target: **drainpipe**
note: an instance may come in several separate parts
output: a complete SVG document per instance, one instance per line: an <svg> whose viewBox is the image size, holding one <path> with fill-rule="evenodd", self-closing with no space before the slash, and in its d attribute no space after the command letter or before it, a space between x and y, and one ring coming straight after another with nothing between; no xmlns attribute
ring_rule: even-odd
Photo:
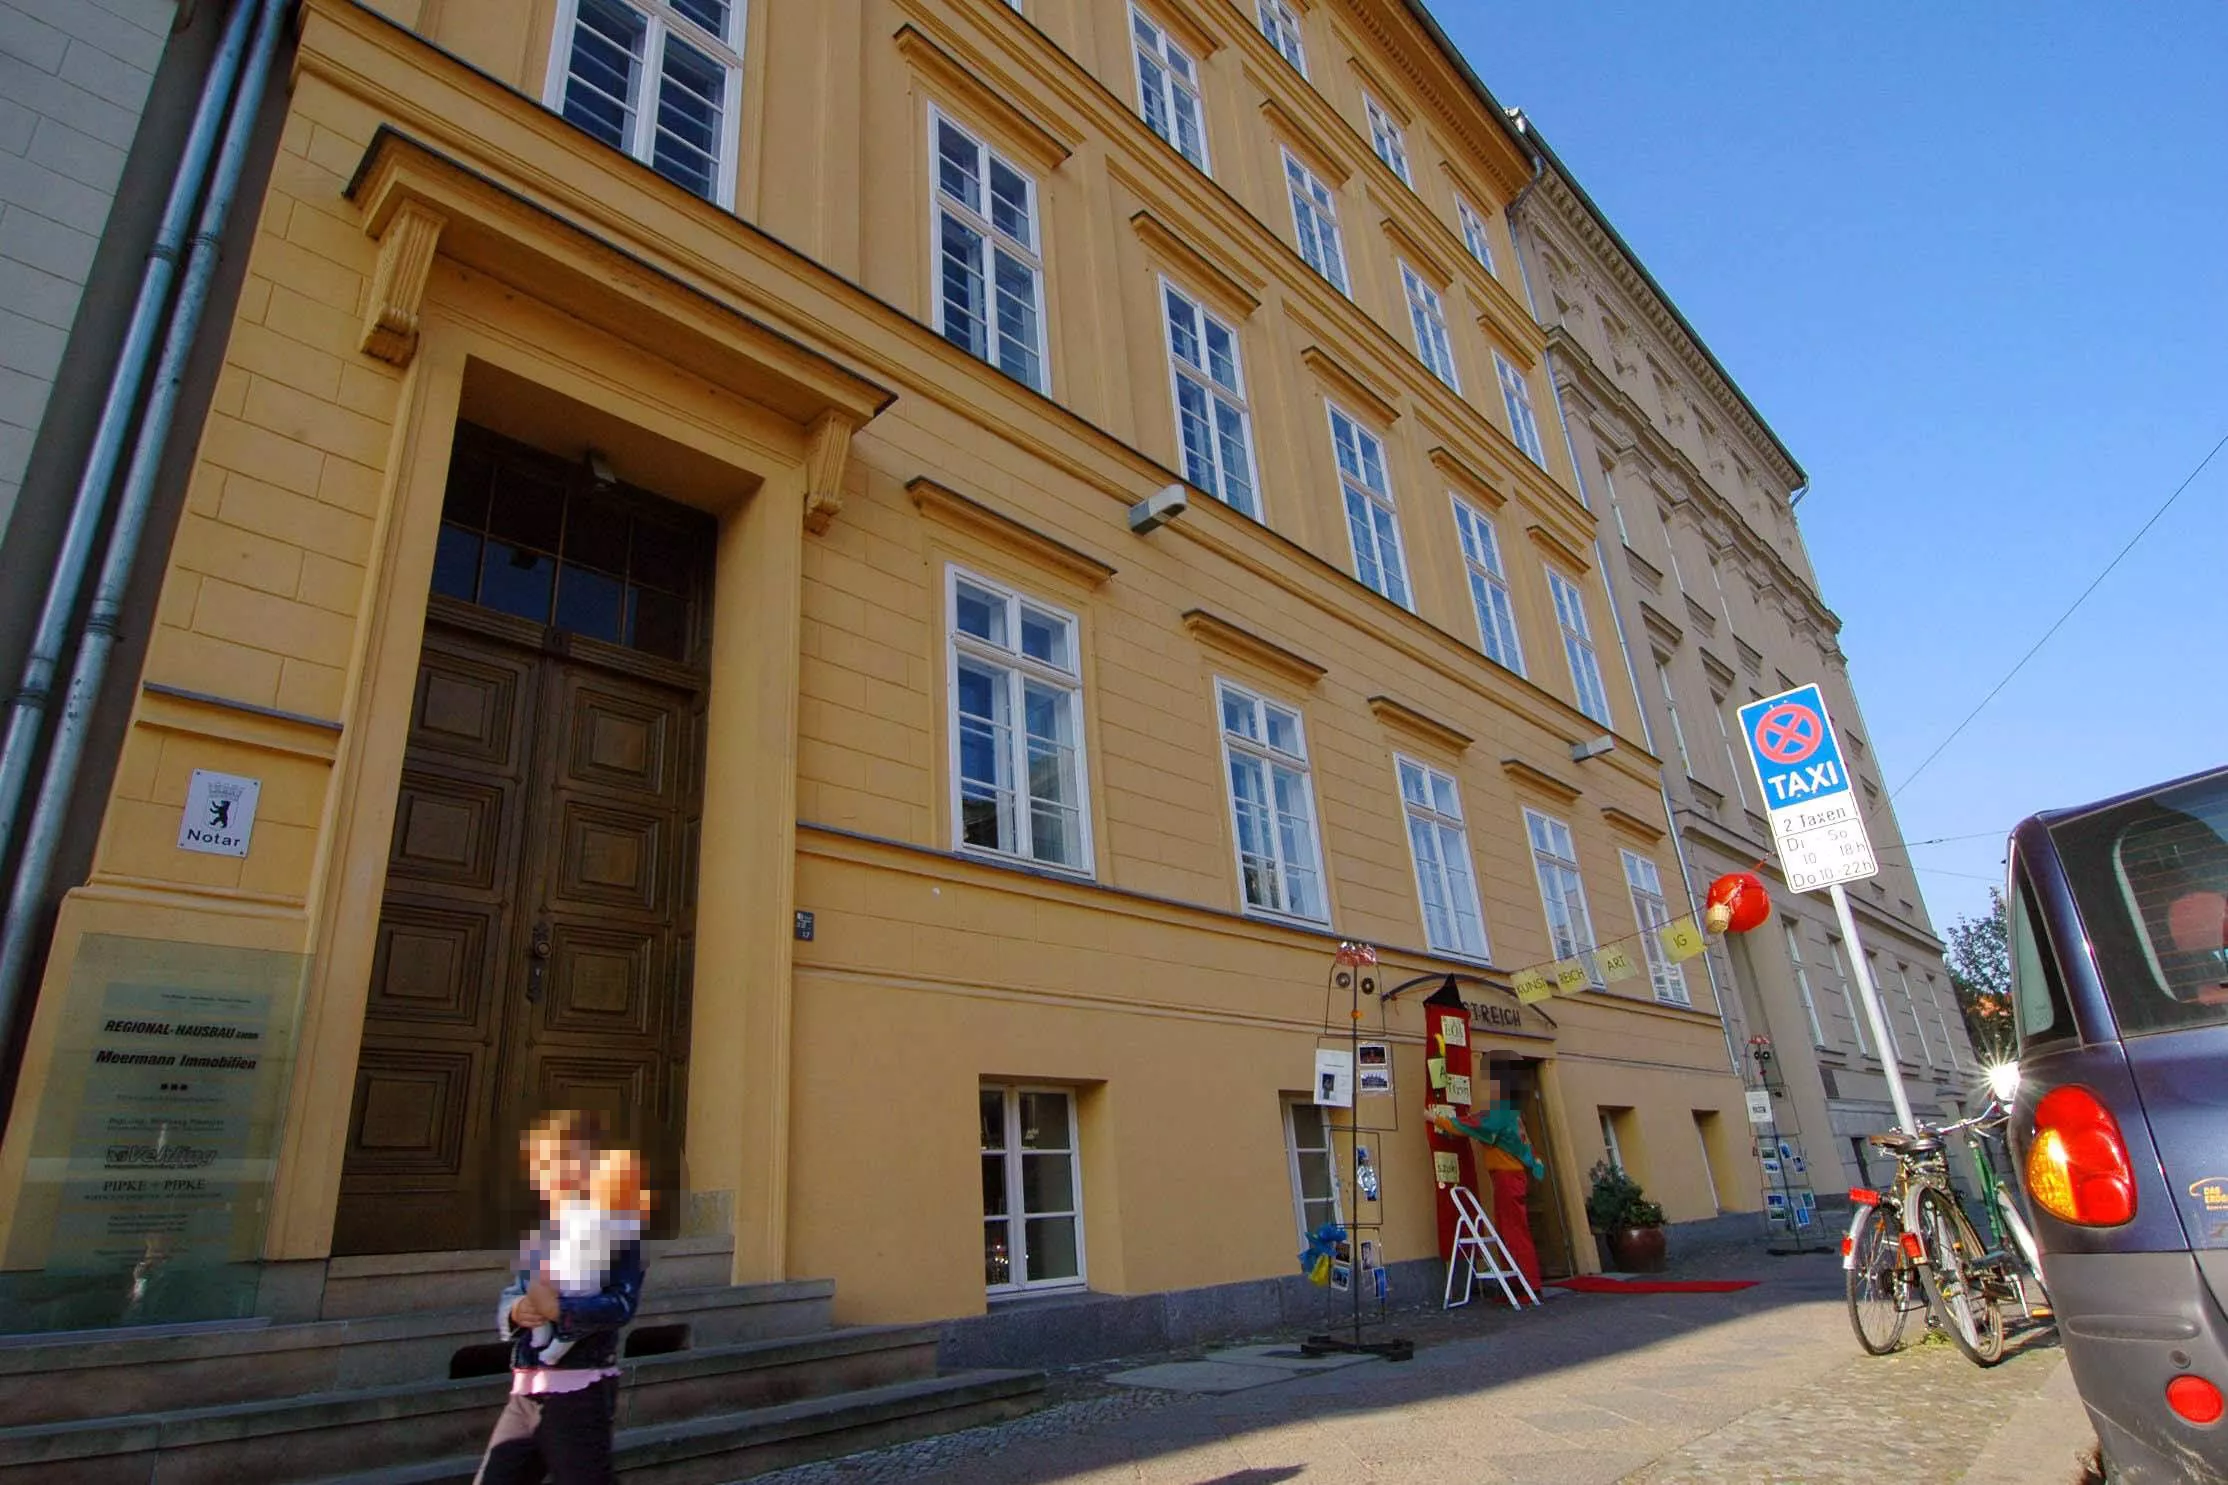
<svg viewBox="0 0 2228 1485"><path fill-rule="evenodd" d="M92 445L73 498L71 513L10 714L0 760L0 861L12 842L57 669L131 423L155 348L154 342L193 219L248 40L254 0L238 0L206 77L143 275L139 293L106 394Z"/></svg>
<svg viewBox="0 0 2228 1485"><path fill-rule="evenodd" d="M120 630L125 596L154 492L154 486L220 256L222 241L245 166L290 0L241 0L228 28L227 44L246 13L254 12L255 30L238 86L230 102L223 140L196 227L129 465L95 591L0 934L0 1045L9 1034L34 940L34 921L47 887L95 707Z"/></svg>

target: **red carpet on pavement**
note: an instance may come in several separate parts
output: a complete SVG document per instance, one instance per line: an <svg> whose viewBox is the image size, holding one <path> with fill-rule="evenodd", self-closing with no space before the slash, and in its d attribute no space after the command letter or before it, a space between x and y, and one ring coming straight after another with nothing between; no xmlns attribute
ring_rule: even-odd
<svg viewBox="0 0 2228 1485"><path fill-rule="evenodd" d="M1640 1294L1659 1293L1722 1293L1735 1292L1756 1285L1756 1280L1629 1280L1597 1276L1575 1276L1550 1282L1556 1286L1579 1292Z"/></svg>

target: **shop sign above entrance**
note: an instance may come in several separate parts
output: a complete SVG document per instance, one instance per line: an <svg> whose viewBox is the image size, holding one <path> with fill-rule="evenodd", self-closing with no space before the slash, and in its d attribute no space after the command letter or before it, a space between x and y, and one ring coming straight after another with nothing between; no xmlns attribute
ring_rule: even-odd
<svg viewBox="0 0 2228 1485"><path fill-rule="evenodd" d="M1556 1035L1556 1023L1540 1006L1523 1003L1511 992L1490 985L1468 985L1464 987L1463 1004L1471 1027L1489 1036L1508 1036L1551 1038Z"/></svg>
<svg viewBox="0 0 2228 1485"><path fill-rule="evenodd" d="M196 769L191 776L177 842L180 850L244 858L249 850L260 789L260 780Z"/></svg>
<svg viewBox="0 0 2228 1485"><path fill-rule="evenodd" d="M1818 685L1813 683L1740 707L1739 720L1762 793L1787 884L1800 893L1877 875L1878 868Z"/></svg>

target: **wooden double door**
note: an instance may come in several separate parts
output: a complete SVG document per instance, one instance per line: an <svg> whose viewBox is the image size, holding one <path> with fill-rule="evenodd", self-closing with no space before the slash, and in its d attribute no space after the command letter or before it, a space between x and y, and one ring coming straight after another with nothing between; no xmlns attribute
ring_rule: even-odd
<svg viewBox="0 0 2228 1485"><path fill-rule="evenodd" d="M686 665L586 641L550 623L437 594L432 598L412 706L348 1135L333 1251L352 1254L510 1247L537 1216L519 1153L519 1133L544 1111L570 1107L602 1115L612 1136L643 1152L654 1187L676 1192L686 1103L697 842L703 756L703 688ZM670 1199L651 1230L669 1230Z"/></svg>

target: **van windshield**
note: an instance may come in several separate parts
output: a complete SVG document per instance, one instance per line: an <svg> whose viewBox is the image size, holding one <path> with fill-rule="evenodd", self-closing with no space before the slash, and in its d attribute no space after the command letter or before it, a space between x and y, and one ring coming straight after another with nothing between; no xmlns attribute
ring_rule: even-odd
<svg viewBox="0 0 2228 1485"><path fill-rule="evenodd" d="M2097 967L2124 1037L2228 1022L2228 775L2216 775L2069 821L2051 829L2096 954Z"/></svg>

